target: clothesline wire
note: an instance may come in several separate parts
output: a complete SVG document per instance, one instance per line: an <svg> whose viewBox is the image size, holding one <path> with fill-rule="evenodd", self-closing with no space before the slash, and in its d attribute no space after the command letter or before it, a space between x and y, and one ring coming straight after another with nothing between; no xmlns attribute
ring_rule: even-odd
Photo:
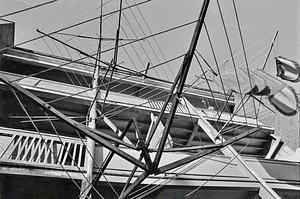
<svg viewBox="0 0 300 199"><path fill-rule="evenodd" d="M233 5L235 14L235 17L237 22L239 33L240 38L242 46L245 62L247 70L247 73L249 81L250 89L252 90L253 88L253 84L251 83L253 83L251 78L250 73L248 62L248 61L245 48L244 41L242 33L241 26L239 20L239 18L236 7L235 0L232 0ZM253 106L256 119L257 124L258 124L257 117L256 107L254 99L252 97Z"/></svg>
<svg viewBox="0 0 300 199"><path fill-rule="evenodd" d="M70 29L83 24L99 19L99 16L98 16L96 17L95 17L79 22L63 28L61 28L57 30L51 32L46 35L51 35L65 30ZM15 47L32 42L42 38L42 37L46 37L44 36L39 36L19 43L8 47L3 47L5 48L0 49L0 52L4 52L2 51ZM152 0L146 0L142 2L140 2L136 5L131 5L130 7L138 6L151 1ZM109 13L104 14L103 16L106 16L117 13L120 10L116 10ZM128 7L124 8L123 9L123 10L128 9L130 8Z"/></svg>
<svg viewBox="0 0 300 199"><path fill-rule="evenodd" d="M232 50L231 45L228 34L224 19L222 11L220 5L219 0L217 0L217 5L221 19L223 27L227 42L231 57L232 63L233 63L233 67L234 69L237 82L239 91L239 93L242 93L241 88L240 82L239 79L237 72L237 68L236 66L235 59L234 59ZM243 106L243 110L245 118L247 117L246 111L244 105ZM240 94L240 98L242 101L242 94ZM247 118L246 121L247 123Z"/></svg>

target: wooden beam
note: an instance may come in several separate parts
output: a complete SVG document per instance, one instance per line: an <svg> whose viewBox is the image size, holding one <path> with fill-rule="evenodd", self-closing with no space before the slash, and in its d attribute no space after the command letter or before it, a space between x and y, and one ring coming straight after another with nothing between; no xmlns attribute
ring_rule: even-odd
<svg viewBox="0 0 300 199"><path fill-rule="evenodd" d="M157 122L158 124L156 129L154 133L150 142L149 143L148 148L152 148L153 149L157 148L163 132L165 127L161 121L158 122L158 117L154 116L154 115L152 112L150 115L151 120L151 124L150 124L148 133L146 139L147 141L150 136L149 137L149 132L154 128L153 125L154 124ZM172 137L169 135L168 134L168 138L166 142L167 142L165 148L171 148L173 145Z"/></svg>
<svg viewBox="0 0 300 199"><path fill-rule="evenodd" d="M134 183L129 186L124 192L122 192L119 198L119 199L123 199L127 197L130 193L132 191L146 179L149 175L148 173L144 171L134 182Z"/></svg>
<svg viewBox="0 0 300 199"><path fill-rule="evenodd" d="M103 121L110 127L113 132L114 132L119 136L121 136L123 133L111 120L104 115L101 115ZM123 140L128 143L131 144L133 143L126 137L126 134Z"/></svg>
<svg viewBox="0 0 300 199"><path fill-rule="evenodd" d="M137 150L137 147L133 146L114 137L103 133L97 130L93 129L90 128L67 117L63 114L30 92L23 88L19 85L15 83L10 81L2 74L0 74L0 81L8 85L12 88L19 91L20 92L32 100L39 106L43 108L47 111L53 114L75 129L81 132L95 141L100 144L113 151L123 158L135 165L145 170L148 170L148 166L144 163L138 160L134 157L130 155L119 149L115 146L106 140L105 139L115 142L133 149Z"/></svg>
<svg viewBox="0 0 300 199"><path fill-rule="evenodd" d="M145 144L147 148L154 134L171 99L172 97L172 106L166 122L165 127L163 131L156 155L153 162L154 168L149 172L154 172L158 168L166 142L168 138L169 133L176 111L185 83L191 64L192 60L198 41L202 27L204 23L204 19L210 2L210 0L204 0L201 9L197 22L193 35L189 48L184 58L180 68L175 78L175 80L172 86L169 94L165 102L158 118L154 126L150 131L148 139ZM123 193L121 198L127 197L128 194L146 178L149 174L145 172Z"/></svg>
<svg viewBox="0 0 300 199"><path fill-rule="evenodd" d="M263 199L265 198L269 198L280 199L280 197L263 179L251 169L234 148L230 145L228 147L223 150L222 149L223 154L227 156L232 158L232 162L238 165L238 168L245 173L248 177L258 181L260 184L260 195ZM199 119L198 118L198 123L204 131L210 138L214 143L218 144L222 143L226 141L214 127L203 117L199 114L197 109L185 98L183 98L182 102L184 103L192 114L198 115Z"/></svg>
<svg viewBox="0 0 300 199"><path fill-rule="evenodd" d="M174 162L166 165L159 168L158 169L156 174L158 174L163 173L172 169L178 168L178 167L191 162L195 160L210 154L219 150L222 148L226 147L231 144L239 140L256 132L262 129L260 128L254 128L239 135L233 138L218 145L216 145L216 148L210 150L205 152L200 152L194 155L192 155Z"/></svg>
<svg viewBox="0 0 300 199"><path fill-rule="evenodd" d="M133 121L134 123L135 129L137 136L138 142L138 146L141 150L142 151L141 156L145 161L148 166L149 169L153 169L153 163L149 154L149 152L146 146L145 145L145 141L142 137L140 130L138 126L138 123L136 119L134 118L133 117Z"/></svg>
<svg viewBox="0 0 300 199"><path fill-rule="evenodd" d="M272 144L272 145L268 153L265 158L266 159L273 159L275 157L279 150L282 145L281 142L282 144L282 138L278 136L272 135L271 136L273 137L274 141Z"/></svg>
<svg viewBox="0 0 300 199"><path fill-rule="evenodd" d="M186 145L189 146L191 145L191 143L195 136L198 131L199 127L200 126L196 124L194 127L192 134L191 134L189 139Z"/></svg>
<svg viewBox="0 0 300 199"><path fill-rule="evenodd" d="M161 141L158 148L158 151L155 157L154 161L154 165L157 167L159 164L165 144L168 136L171 125L173 122L174 117L179 101L181 97L185 82L189 71L194 53L195 50L197 45L200 34L208 8L210 1L211 0L204 0L202 6L197 22L193 35L189 48L184 58L181 66L178 73L179 79L178 84L175 83L173 84L177 86L175 95L174 95L171 109L169 115L168 119L167 119L164 131L162 135Z"/></svg>
<svg viewBox="0 0 300 199"><path fill-rule="evenodd" d="M106 169L109 164L115 153L112 151L110 151L106 158L100 167L97 174L94 178L90 186L93 187L95 187L98 182ZM128 130L132 124L133 120L130 120L127 125L123 133L121 134L119 138L122 139L124 138ZM89 190L86 195L87 196L89 196L91 193L92 189L89 189ZM119 147L119 144L116 144L116 147ZM85 191L84 189L83 191Z"/></svg>
<svg viewBox="0 0 300 199"><path fill-rule="evenodd" d="M218 148L223 147L219 144L207 144L203 146L194 146L182 147L174 148L164 149L163 153L172 152L183 152L192 151L203 150L215 148ZM149 152L157 152L157 149L148 149Z"/></svg>

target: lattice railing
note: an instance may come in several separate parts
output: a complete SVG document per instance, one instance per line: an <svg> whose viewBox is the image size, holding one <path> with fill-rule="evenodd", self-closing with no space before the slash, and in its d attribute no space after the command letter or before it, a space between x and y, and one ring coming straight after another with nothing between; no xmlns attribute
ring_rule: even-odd
<svg viewBox="0 0 300 199"><path fill-rule="evenodd" d="M4 160L25 163L36 164L61 165L65 166L84 167L85 145L83 140L78 139L69 137L52 135L50 134L41 133L12 129L4 128L0 128L0 161Z"/></svg>
<svg viewBox="0 0 300 199"><path fill-rule="evenodd" d="M196 108L196 109L200 115L209 120L213 120L220 119L220 120L225 121L230 120L235 124L246 125L256 125L257 123L257 121L255 119L251 118L247 118L247 122L249 123L246 123L245 117L237 115L236 115L231 119L231 114L227 112L222 112L220 118L218 118L218 113L216 110L212 110L206 109ZM148 100L148 103L150 107L154 109L161 110L164 104L164 101L158 101ZM176 111L178 113L187 114L185 115L190 115L190 111L183 105L179 104ZM170 111L171 107L171 103L169 103L166 108L166 111ZM260 121L259 124L261 124Z"/></svg>

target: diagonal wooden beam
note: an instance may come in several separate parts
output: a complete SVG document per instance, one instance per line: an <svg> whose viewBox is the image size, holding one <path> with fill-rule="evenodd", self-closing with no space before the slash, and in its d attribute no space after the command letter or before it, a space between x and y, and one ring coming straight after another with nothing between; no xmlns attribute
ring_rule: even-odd
<svg viewBox="0 0 300 199"><path fill-rule="evenodd" d="M153 127L154 129L153 124L155 124L157 121L157 127L152 137L152 138L147 146L149 148L156 149L158 145L165 127L161 121L158 122L158 117L154 116L154 115L152 112L150 115L151 120L151 124L150 124L148 133L146 139L148 140L149 135L150 137L149 133L152 129ZM165 148L172 148L173 144L173 142L172 138L169 133L166 143Z"/></svg>
<svg viewBox="0 0 300 199"><path fill-rule="evenodd" d="M271 135L274 140L274 141L268 153L265 157L265 159L273 159L276 155L281 147L282 147L282 138L278 136L272 135Z"/></svg>
<svg viewBox="0 0 300 199"><path fill-rule="evenodd" d="M133 183L134 184L132 184L122 193L118 199L123 199L127 197L132 191L146 179L149 175L148 173L144 171Z"/></svg>
<svg viewBox="0 0 300 199"><path fill-rule="evenodd" d="M104 115L102 115L102 113L98 110L97 110L100 114L103 121L110 127L113 132L114 132L120 137L123 133L111 120ZM126 134L123 140L128 143L131 144L133 143L126 137Z"/></svg>
<svg viewBox="0 0 300 199"><path fill-rule="evenodd" d="M200 126L196 124L194 127L193 131L186 145L189 146L191 145L191 143L193 140L195 136L198 131L199 127Z"/></svg>
<svg viewBox="0 0 300 199"><path fill-rule="evenodd" d="M143 138L142 137L140 130L138 126L138 123L136 119L135 118L131 119L133 120L135 128L136 133L138 137L138 144L139 150L140 148L142 152L141 156L145 159L146 164L147 164L149 169L153 169L153 163L149 154L149 152L145 145L145 142Z"/></svg>
<svg viewBox="0 0 300 199"><path fill-rule="evenodd" d="M163 131L156 155L153 162L154 168L150 168L150 172L154 172L158 168L162 155L169 133L179 101L180 96L181 97L183 89L191 64L194 52L197 45L203 23L204 23L204 19L209 6L210 0L204 0L201 9L197 22L193 35L189 48L189 49L184 58L181 66L175 78L175 80L170 90L170 94L167 98L165 102L157 120L150 132L148 139L145 144L146 148L147 149L152 138L157 128L159 123L161 120L167 106L172 97L172 106L166 122L166 125ZM144 171L143 174L123 193L121 198L127 197L128 194L137 186L142 183L143 180L148 177L149 173Z"/></svg>
<svg viewBox="0 0 300 199"><path fill-rule="evenodd" d="M165 172L183 165L191 162L195 160L210 154L215 152L221 149L222 148L226 147L243 138L261 130L261 127L257 128L254 128L239 135L216 146L216 148L209 150L205 152L200 152L195 154L179 160L161 167L159 168L158 169L156 174L164 173Z"/></svg>
<svg viewBox="0 0 300 199"><path fill-rule="evenodd" d="M92 129L74 120L69 118L56 109L39 98L27 90L23 88L19 85L13 82L9 81L4 75L0 73L0 81L1 81L11 87L11 88L16 90L20 92L32 100L39 106L43 108L47 111L53 114L64 121L65 123L84 134L92 139L96 142L102 145L112 151L113 151L121 157L144 170L148 170L148 166L134 157L125 152L121 150L117 147L105 139L107 139L116 143L129 147L129 148L137 150L137 147L131 145L127 143L122 141L119 139L94 129Z"/></svg>
<svg viewBox="0 0 300 199"><path fill-rule="evenodd" d="M95 187L98 182L106 169L109 164L115 153L113 151L109 151L111 152L109 153L104 161L97 172L98 172L96 176L93 178L92 183L85 189L88 189L90 187ZM133 122L133 120L130 120L125 128L125 129L120 136L120 139L125 139L123 138L127 135L126 134ZM87 196L83 198L88 198L87 195L88 197L91 193L93 189L89 189L85 195ZM82 192L78 198L81 198L82 194L83 195ZM116 147L119 147L119 144L116 144ZM86 190L82 190L83 194Z"/></svg>
<svg viewBox="0 0 300 199"><path fill-rule="evenodd" d="M174 83L173 86L176 86L176 91L172 100L172 106L168 117L166 123L165 128L162 135L161 141L158 147L158 151L155 157L154 162L154 164L157 168L161 159L165 144L169 134L170 128L173 122L174 117L179 101L179 100L182 96L182 93L187 76L190 68L194 53L195 50L197 45L201 30L204 23L205 16L209 6L210 0L204 0L202 6L197 22L193 35L189 48L183 60L183 61L176 78L179 77L178 84Z"/></svg>
<svg viewBox="0 0 300 199"><path fill-rule="evenodd" d="M233 159L233 163L237 164L238 168L244 173L251 179L256 180L260 185L260 195L263 199L268 198L280 199L280 197L255 171L247 165L247 164L236 150L230 145L228 147L223 150L222 151L223 154ZM210 138L214 143L219 144L227 141L220 134L205 118L201 116L196 108L185 98L183 98L182 102L184 103L192 114L198 115L198 123L204 131Z"/></svg>

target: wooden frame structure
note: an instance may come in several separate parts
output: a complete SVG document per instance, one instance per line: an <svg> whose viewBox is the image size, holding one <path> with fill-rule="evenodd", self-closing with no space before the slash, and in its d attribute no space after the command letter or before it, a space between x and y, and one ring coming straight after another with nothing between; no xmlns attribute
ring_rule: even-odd
<svg viewBox="0 0 300 199"><path fill-rule="evenodd" d="M185 158L176 161L160 167L159 164L163 153L166 152L165 146L174 117L178 105L182 96L183 87L187 76L197 43L204 20L210 1L211 0L204 0L204 2L200 13L189 49L184 58L183 62L172 86L170 90L170 94L167 98L162 108L160 115L151 129L147 140L143 140L139 130L137 121L133 118L128 124L125 130L120 134L118 138L108 135L98 130L90 128L67 117L56 109L17 84L11 81L0 73L0 80L7 85L21 93L35 102L38 106L42 107L45 112L49 112L59 118L67 124L95 141L111 151L102 165L97 176L93 179L93 184L97 182L108 165L114 154L116 154L135 165L120 197L121 198L125 198L146 178L151 174L160 174L188 163L217 151L227 146L232 150L231 144L243 138L259 131L261 128L254 128L239 135L227 141L219 137L214 128L210 126L205 126L214 133L210 135L205 131L213 140L219 139L223 142L214 142L217 144L203 147L187 147L179 149L173 148L168 151L193 150L205 149L205 152L202 151ZM172 106L169 113L159 146L157 150L149 149L149 144L157 128L170 101L172 101ZM134 123L136 133L138 136L138 142L137 146L131 144L123 140L129 128ZM266 198L270 197L279 198L275 192L267 186L262 179L257 178L262 185L262 190L267 190ZM138 159L120 149L119 145L141 152L140 158ZM141 168L144 172L130 185L133 176L137 169L137 168ZM199 126L203 127L203 124L208 122L204 119L200 117L200 124L198 120ZM156 151L156 155L153 161L150 156L150 153ZM193 137L197 129L195 128L189 140L190 141ZM113 125L114 132L120 131ZM239 156L235 150L232 155ZM243 165L243 160L238 158L241 164ZM145 163L141 160L145 159ZM248 168L245 164L244 167ZM101 60L96 60L101 62ZM85 54L83 55L90 56Z"/></svg>

